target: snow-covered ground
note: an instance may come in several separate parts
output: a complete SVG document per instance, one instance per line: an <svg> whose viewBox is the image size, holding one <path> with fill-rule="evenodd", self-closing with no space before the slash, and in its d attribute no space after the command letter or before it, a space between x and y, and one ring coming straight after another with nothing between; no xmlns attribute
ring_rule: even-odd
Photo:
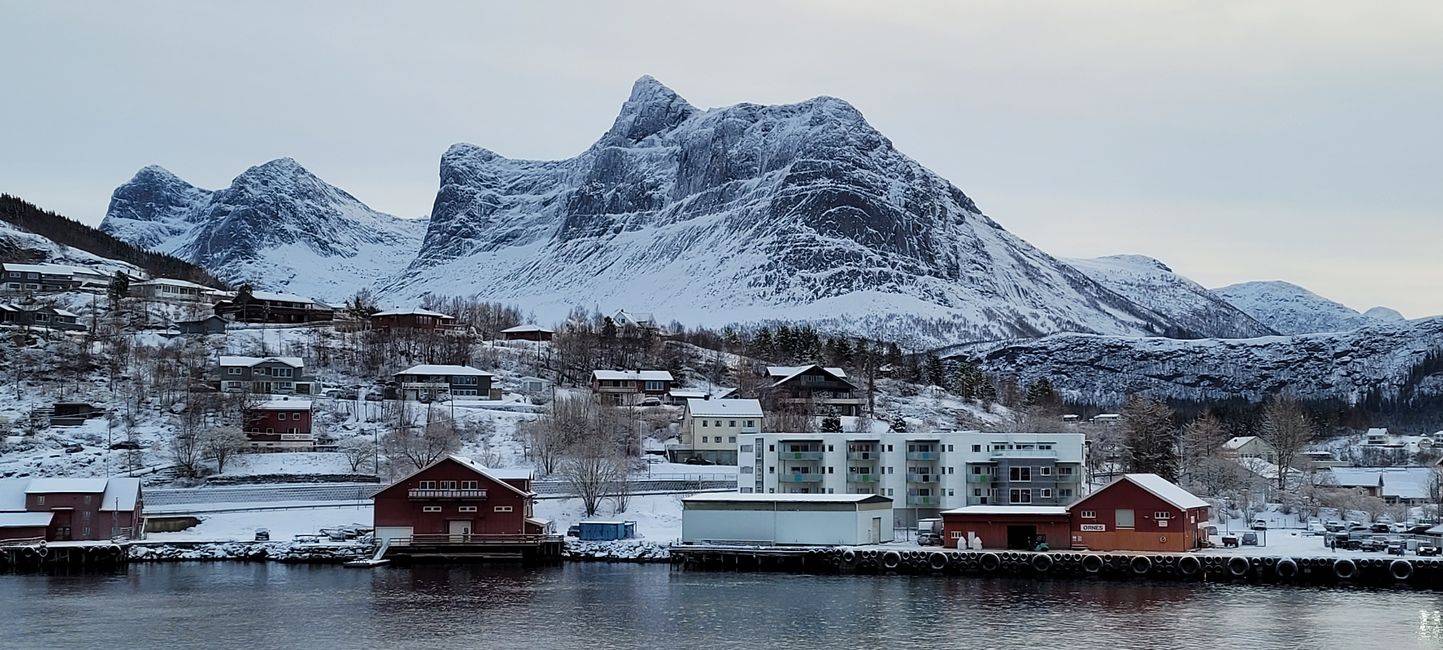
<svg viewBox="0 0 1443 650"><path fill-rule="evenodd" d="M373 508L369 505L359 506L334 506L319 508L215 513L200 515L201 523L185 531L146 534L146 542L253 541L258 528L268 529L272 541L290 541L298 534L315 534L322 528L329 528L342 525L359 524L369 527L373 521Z"/></svg>
<svg viewBox="0 0 1443 650"><path fill-rule="evenodd" d="M289 474L310 475L335 474L353 474L350 464L342 453L334 452L278 452L274 453L241 454L229 459L223 476L281 475ZM373 463L367 462L362 464L358 471L368 473L372 468Z"/></svg>
<svg viewBox="0 0 1443 650"><path fill-rule="evenodd" d="M638 538L659 543L671 543L681 539L681 500L685 495L673 495L640 495L631 497L626 512L616 512L611 501L604 502L595 518L600 519L636 521ZM564 533L568 527L586 519L581 501L574 499L542 499L535 504L534 513L537 517L552 520L558 533Z"/></svg>

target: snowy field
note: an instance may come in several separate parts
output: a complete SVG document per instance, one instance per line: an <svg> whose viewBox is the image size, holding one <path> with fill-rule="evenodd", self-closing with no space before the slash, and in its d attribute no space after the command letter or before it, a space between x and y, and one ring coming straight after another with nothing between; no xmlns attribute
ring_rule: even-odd
<svg viewBox="0 0 1443 650"><path fill-rule="evenodd" d="M349 474L353 473L350 465L343 454L336 452L277 452L273 453L241 454L229 459L223 476L280 475L291 474L310 475L327 474ZM372 462L365 462L356 472L370 474Z"/></svg>
<svg viewBox="0 0 1443 650"><path fill-rule="evenodd" d="M373 521L373 511L370 505L360 506L338 506L284 510L231 512L200 515L201 523L184 531L146 534L146 542L209 541L253 541L257 527L269 529L271 541L290 541L298 534L316 534L320 529L352 524L360 524L369 528Z"/></svg>
<svg viewBox="0 0 1443 650"><path fill-rule="evenodd" d="M631 497L627 510L619 513L615 512L610 501L604 502L595 518L636 521L638 537L648 541L666 544L679 541L681 536L681 500L685 495L640 495ZM569 526L586 519L580 500L573 499L543 499L536 502L534 513L537 517L553 520L557 534L564 533Z"/></svg>

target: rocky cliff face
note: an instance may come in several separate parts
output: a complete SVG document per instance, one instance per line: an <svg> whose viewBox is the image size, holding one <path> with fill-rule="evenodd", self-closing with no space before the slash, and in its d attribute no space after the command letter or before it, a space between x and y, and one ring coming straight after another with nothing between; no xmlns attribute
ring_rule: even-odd
<svg viewBox="0 0 1443 650"><path fill-rule="evenodd" d="M260 288L307 294L321 299L340 300L405 267L419 248L426 222L402 219L372 210L349 194L322 181L291 159L283 158L248 169L224 189L212 191L194 187L160 167L147 167L115 191L101 229L121 239L197 263L230 283L249 282Z"/></svg>
<svg viewBox="0 0 1443 650"><path fill-rule="evenodd" d="M414 264L384 284L384 294L414 298L426 292L466 294L522 303L544 317L558 318L572 307L632 307L689 323L708 324L776 319L807 320L878 333L888 327L932 341L1020 336L1059 331L1158 334L1173 325L1014 236L984 215L963 192L900 153L848 103L827 96L779 107L744 104L712 110L697 109L652 78L637 81L610 130L578 157L557 161L514 161L473 145L455 145L441 158L441 183L425 240Z"/></svg>
<svg viewBox="0 0 1443 650"><path fill-rule="evenodd" d="M1196 336L1216 338L1246 338L1273 335L1274 331L1195 282L1174 272L1168 266L1153 258L1135 255L1119 255L1092 259L1070 259L1066 262L1107 288L1156 314L1159 319L1172 323L1176 330L1168 333L1175 336L1187 337L1189 332Z"/></svg>
<svg viewBox="0 0 1443 650"><path fill-rule="evenodd" d="M1301 334L1325 332L1338 332L1354 330L1377 322L1343 305L1327 299L1294 284L1278 281L1262 281L1236 284L1212 290L1214 294L1281 334Z"/></svg>

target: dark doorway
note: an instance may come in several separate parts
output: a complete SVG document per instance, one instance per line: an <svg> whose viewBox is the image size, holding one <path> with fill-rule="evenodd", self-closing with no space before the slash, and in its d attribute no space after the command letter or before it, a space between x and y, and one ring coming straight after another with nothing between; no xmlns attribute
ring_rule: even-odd
<svg viewBox="0 0 1443 650"><path fill-rule="evenodd" d="M1036 533L1036 526L1026 525L1011 525L1007 527L1007 548L1010 550L1031 550L1035 547Z"/></svg>

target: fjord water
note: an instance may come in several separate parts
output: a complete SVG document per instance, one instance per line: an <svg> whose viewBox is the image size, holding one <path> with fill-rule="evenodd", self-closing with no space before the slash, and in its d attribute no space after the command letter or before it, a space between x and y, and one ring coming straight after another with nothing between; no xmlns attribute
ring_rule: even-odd
<svg viewBox="0 0 1443 650"><path fill-rule="evenodd" d="M1403 590L1322 589L1193 584L888 576L803 576L774 573L720 573L676 570L662 565L574 564L537 570L488 566L347 569L339 567L226 562L135 565L111 575L0 575L0 603L5 603L0 648L177 647L234 648L714 648L1014 648L1047 647L1144 648L1443 648L1443 594Z"/></svg>

